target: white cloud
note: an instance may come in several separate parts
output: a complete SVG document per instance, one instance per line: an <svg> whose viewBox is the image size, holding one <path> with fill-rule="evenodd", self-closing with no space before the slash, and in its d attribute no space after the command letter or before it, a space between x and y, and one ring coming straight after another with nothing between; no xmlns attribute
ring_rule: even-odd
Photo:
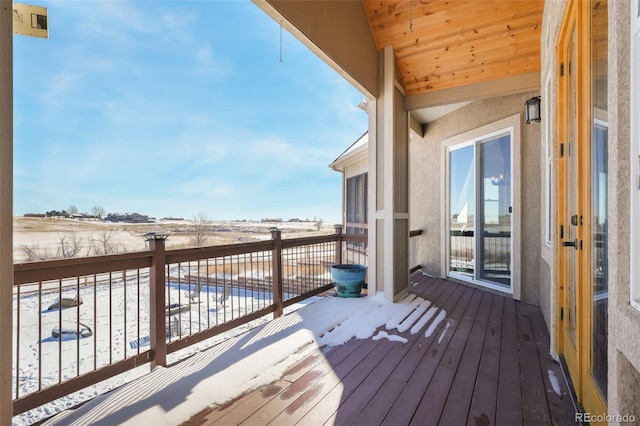
<svg viewBox="0 0 640 426"><path fill-rule="evenodd" d="M61 71L52 75L50 79L44 83L44 89L40 92L39 100L51 107L54 106L59 105L71 92L78 91L78 87L83 81L83 76L81 73L72 71Z"/></svg>
<svg viewBox="0 0 640 426"><path fill-rule="evenodd" d="M196 61L194 65L190 70L193 74L200 75L205 74L210 76L214 75L218 77L227 76L232 72L234 65L229 61L223 59L222 55L216 56L213 49L208 45L195 48L195 57Z"/></svg>

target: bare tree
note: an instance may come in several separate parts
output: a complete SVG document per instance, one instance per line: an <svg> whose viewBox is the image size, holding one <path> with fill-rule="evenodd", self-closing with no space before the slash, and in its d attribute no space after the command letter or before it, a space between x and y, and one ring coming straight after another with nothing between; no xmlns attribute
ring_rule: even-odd
<svg viewBox="0 0 640 426"><path fill-rule="evenodd" d="M115 231L112 227L111 229L104 230L99 234L98 238L91 238L90 247L90 252L96 255L101 255L112 254L120 252L123 248L121 244L116 243L115 239L116 237Z"/></svg>
<svg viewBox="0 0 640 426"><path fill-rule="evenodd" d="M208 234L210 223L208 217L205 213L201 212L196 216L195 214L193 217L192 227L193 233L191 240L192 244L197 247L203 246L208 238Z"/></svg>
<svg viewBox="0 0 640 426"><path fill-rule="evenodd" d="M92 207L91 211L92 215L101 219L103 218L105 214L105 210L104 207L96 205L97 206Z"/></svg>
<svg viewBox="0 0 640 426"><path fill-rule="evenodd" d="M67 210L67 212L69 215L76 214L78 213L78 209L75 205L71 205Z"/></svg>
<svg viewBox="0 0 640 426"><path fill-rule="evenodd" d="M46 248L42 248L36 244L37 245L22 245L21 250L26 261L36 261L45 260L50 258L49 252Z"/></svg>
<svg viewBox="0 0 640 426"><path fill-rule="evenodd" d="M74 233L67 233L62 235L58 234L59 243L56 257L67 258L76 257L81 250L83 249L84 245L84 241Z"/></svg>
<svg viewBox="0 0 640 426"><path fill-rule="evenodd" d="M323 223L323 219L321 218L317 218L315 216L313 220L314 224L314 225L317 231L320 231L322 227Z"/></svg>

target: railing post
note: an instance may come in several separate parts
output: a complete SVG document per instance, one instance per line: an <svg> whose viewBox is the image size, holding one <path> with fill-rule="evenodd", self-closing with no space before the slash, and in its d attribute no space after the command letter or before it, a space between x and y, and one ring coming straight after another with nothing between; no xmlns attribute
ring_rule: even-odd
<svg viewBox="0 0 640 426"><path fill-rule="evenodd" d="M281 231L276 227L270 228L271 236L274 241L274 246L272 254L272 275L273 297L275 306L274 319L283 315L283 308L284 304L283 299L282 261L282 248Z"/></svg>
<svg viewBox="0 0 640 426"><path fill-rule="evenodd" d="M0 8L0 201L0 268L0 337L4 343L0 348L0 425L11 425L13 412L12 391L12 378L15 378L12 368L14 364L12 339L14 326L13 321L13 236L13 163L13 74L13 10L12 3L2 1Z"/></svg>
<svg viewBox="0 0 640 426"><path fill-rule="evenodd" d="M151 368L152 369L159 365L162 366L167 366L166 320L165 305L165 265L166 261L165 248L165 241L169 235L158 233L148 233L144 235L145 239L149 244L149 248L153 253L152 265L150 270L150 348L152 353Z"/></svg>
<svg viewBox="0 0 640 426"><path fill-rule="evenodd" d="M337 241L336 239L335 256L335 264L342 264L342 242L343 244L342 235L343 227L341 224L338 224L334 225L335 232L338 236Z"/></svg>

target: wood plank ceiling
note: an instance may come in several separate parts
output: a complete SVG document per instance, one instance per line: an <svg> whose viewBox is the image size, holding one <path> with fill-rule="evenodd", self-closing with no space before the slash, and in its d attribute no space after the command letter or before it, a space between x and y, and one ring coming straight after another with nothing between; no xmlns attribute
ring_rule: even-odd
<svg viewBox="0 0 640 426"><path fill-rule="evenodd" d="M377 47L381 52L386 45L392 45L396 55L398 75L407 95L414 95L442 89L540 71L540 42L543 7L542 0L382 0L363 0Z"/></svg>

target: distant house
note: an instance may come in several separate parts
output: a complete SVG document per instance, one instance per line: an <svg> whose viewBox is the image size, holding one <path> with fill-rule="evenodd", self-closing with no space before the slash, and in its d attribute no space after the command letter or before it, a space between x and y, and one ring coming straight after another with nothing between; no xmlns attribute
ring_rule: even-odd
<svg viewBox="0 0 640 426"><path fill-rule="evenodd" d="M149 216L136 213L115 214L111 214L111 213L106 216L105 221L115 222L134 223L149 223L150 221Z"/></svg>
<svg viewBox="0 0 640 426"><path fill-rule="evenodd" d="M95 215L91 215L84 213L74 213L76 214L72 214L69 216L71 219L84 220L96 220L100 219L100 217Z"/></svg>

